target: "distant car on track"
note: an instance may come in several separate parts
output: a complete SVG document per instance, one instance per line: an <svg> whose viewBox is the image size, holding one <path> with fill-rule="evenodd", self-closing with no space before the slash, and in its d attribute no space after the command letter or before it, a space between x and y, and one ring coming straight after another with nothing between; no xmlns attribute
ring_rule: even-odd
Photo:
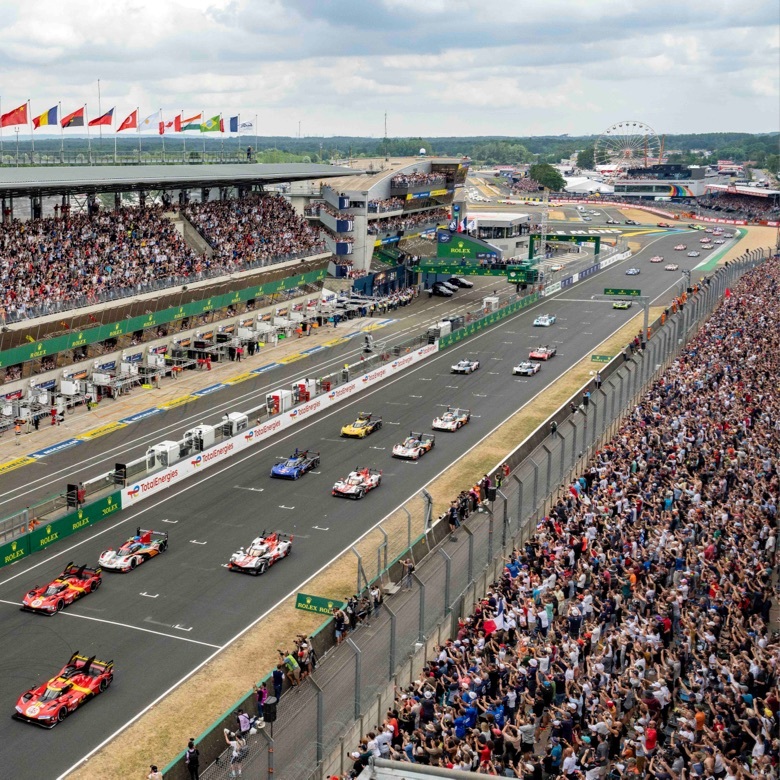
<svg viewBox="0 0 780 780"><path fill-rule="evenodd" d="M712 244L703 244L699 247L703 250L710 250L714 249L714 245Z"/></svg>
<svg viewBox="0 0 780 780"><path fill-rule="evenodd" d="M382 427L382 417L377 417L370 413L360 413L356 421L341 428L341 436L347 438L364 438Z"/></svg>
<svg viewBox="0 0 780 780"><path fill-rule="evenodd" d="M100 585L102 581L102 575L100 567L78 566L69 563L65 568L62 574L47 585L35 587L24 596L22 603L22 609L52 615L61 610L78 599L95 591Z"/></svg>
<svg viewBox="0 0 780 780"><path fill-rule="evenodd" d="M627 219L624 224L627 225L638 225L639 223L637 221L629 219Z"/></svg>
<svg viewBox="0 0 780 780"><path fill-rule="evenodd" d="M714 244L719 245L725 244L725 240L723 239L717 239L713 241Z"/></svg>
<svg viewBox="0 0 780 780"><path fill-rule="evenodd" d="M539 372L541 368L541 364L538 362L526 361L522 361L512 368L512 375L527 376L532 376Z"/></svg>
<svg viewBox="0 0 780 780"><path fill-rule="evenodd" d="M625 273L626 275L635 276L640 274L641 273L640 269L636 268L628 268Z"/></svg>
<svg viewBox="0 0 780 780"><path fill-rule="evenodd" d="M451 367L451 372L457 374L470 374L479 369L480 365L478 360L463 359Z"/></svg>
<svg viewBox="0 0 780 780"><path fill-rule="evenodd" d="M430 451L435 445L435 435L431 434L425 434L411 431L409 436L401 443L394 446L392 452L392 456L397 458L404 459L417 460L423 455Z"/></svg>
<svg viewBox="0 0 780 780"><path fill-rule="evenodd" d="M264 533L252 541L248 548L241 548L232 555L227 565L228 570L255 575L261 575L277 561L287 557L291 551L294 536L279 532L268 534Z"/></svg>
<svg viewBox="0 0 780 780"><path fill-rule="evenodd" d="M653 263L659 263L663 262L664 258L663 256L654 256L650 258L650 262Z"/></svg>
<svg viewBox="0 0 780 780"><path fill-rule="evenodd" d="M658 222L656 227L664 228L668 228L672 227L672 225L668 223L664 222Z"/></svg>
<svg viewBox="0 0 780 780"><path fill-rule="evenodd" d="M690 223L686 226L688 227L695 230L700 231L705 229L703 226L691 223Z"/></svg>
<svg viewBox="0 0 780 780"><path fill-rule="evenodd" d="M548 327L555 323L556 319L555 315L544 314L535 318L533 324L534 327Z"/></svg>
<svg viewBox="0 0 780 780"><path fill-rule="evenodd" d="M674 250L679 251L683 251L687 249L687 245L681 243L681 244L676 245L674 246Z"/></svg>
<svg viewBox="0 0 780 780"><path fill-rule="evenodd" d="M666 271L675 271L679 270L679 265L677 264L668 264L664 267Z"/></svg>
<svg viewBox="0 0 780 780"><path fill-rule="evenodd" d="M615 301L612 305L612 309L626 310L632 308L632 301Z"/></svg>
<svg viewBox="0 0 780 780"><path fill-rule="evenodd" d="M540 346L530 352L529 357L530 360L539 360L546 361L557 354L557 348L546 346Z"/></svg>
<svg viewBox="0 0 780 780"><path fill-rule="evenodd" d="M138 566L161 553L165 552L168 546L168 533L143 529L139 527L133 537L125 542L116 550L110 548L99 555L99 563L104 570L127 572L133 570Z"/></svg>
<svg viewBox="0 0 780 780"><path fill-rule="evenodd" d="M615 225L620 224L617 220L610 218L609 217L606 221L606 224L613 224Z"/></svg>
<svg viewBox="0 0 780 780"><path fill-rule="evenodd" d="M469 422L470 418L470 411L464 409L448 407L446 411L441 415L433 419L432 426L434 430L450 431L456 431Z"/></svg>
<svg viewBox="0 0 780 780"><path fill-rule="evenodd" d="M371 468L357 468L344 478L337 481L332 488L332 496L344 497L359 500L368 492L381 485L382 471Z"/></svg>
<svg viewBox="0 0 780 780"><path fill-rule="evenodd" d="M107 689L113 680L114 666L113 661L100 661L95 656L85 657L75 651L67 663L57 675L46 682L25 692L17 701L13 717L48 729L52 728L85 703Z"/></svg>
<svg viewBox="0 0 780 780"><path fill-rule="evenodd" d="M463 277L458 276L454 276L447 280L448 284L453 285L460 288L473 288L475 283Z"/></svg>
<svg viewBox="0 0 780 780"><path fill-rule="evenodd" d="M295 452L287 459L281 460L272 467L270 476L276 478L296 480L309 471L317 468L320 464L320 453L308 450L300 451L296 448Z"/></svg>
<svg viewBox="0 0 780 780"><path fill-rule="evenodd" d="M698 257L700 256L700 252L695 250L687 253L687 256L690 257Z"/></svg>

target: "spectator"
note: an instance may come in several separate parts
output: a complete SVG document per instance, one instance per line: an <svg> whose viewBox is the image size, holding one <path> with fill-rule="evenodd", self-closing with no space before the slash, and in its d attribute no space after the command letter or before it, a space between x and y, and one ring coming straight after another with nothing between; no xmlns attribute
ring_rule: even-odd
<svg viewBox="0 0 780 780"><path fill-rule="evenodd" d="M150 765L150 771L147 775L147 780L163 780L163 776L156 765Z"/></svg>
<svg viewBox="0 0 780 780"><path fill-rule="evenodd" d="M199 751L196 747L194 738L191 738L188 743L184 758L185 764L188 770L191 780L199 780Z"/></svg>
<svg viewBox="0 0 780 780"><path fill-rule="evenodd" d="M248 752L245 740L239 735L226 728L224 731L226 742L231 750L230 767L231 767L230 776L232 778L242 776L242 763Z"/></svg>

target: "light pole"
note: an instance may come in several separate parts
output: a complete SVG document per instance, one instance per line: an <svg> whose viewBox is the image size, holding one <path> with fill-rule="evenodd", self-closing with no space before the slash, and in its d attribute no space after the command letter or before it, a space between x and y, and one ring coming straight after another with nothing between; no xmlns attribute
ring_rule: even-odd
<svg viewBox="0 0 780 780"><path fill-rule="evenodd" d="M16 140L16 167L20 166L19 165L19 135L20 131L18 125L16 128L15 126Z"/></svg>

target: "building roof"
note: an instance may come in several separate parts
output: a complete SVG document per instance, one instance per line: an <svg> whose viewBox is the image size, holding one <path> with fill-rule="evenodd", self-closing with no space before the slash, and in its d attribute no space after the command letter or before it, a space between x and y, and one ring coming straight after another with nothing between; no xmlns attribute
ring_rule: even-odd
<svg viewBox="0 0 780 780"><path fill-rule="evenodd" d="M144 190L179 189L244 185L248 186L333 177L355 176L355 169L323 164L289 163L285 164L237 164L230 164L81 166L6 168L0 169L0 196L15 197L34 195L83 194L113 192L127 192Z"/></svg>
<svg viewBox="0 0 780 780"><path fill-rule="evenodd" d="M754 196L763 198L767 198L780 195L780 190L747 186L745 185L716 185L707 185L706 189L731 194Z"/></svg>
<svg viewBox="0 0 780 780"><path fill-rule="evenodd" d="M359 159L349 162L360 168L360 174L340 178L336 186L342 192L369 192L371 188L398 172L416 165L456 163L462 162L462 158L430 157L432 156L422 157Z"/></svg>

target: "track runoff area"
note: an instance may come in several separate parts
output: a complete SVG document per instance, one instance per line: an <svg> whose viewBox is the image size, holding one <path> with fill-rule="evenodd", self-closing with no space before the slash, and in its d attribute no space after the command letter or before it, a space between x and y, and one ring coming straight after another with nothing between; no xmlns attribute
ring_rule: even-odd
<svg viewBox="0 0 780 780"><path fill-rule="evenodd" d="M0 680L0 698L8 703L9 715L21 692L55 674L75 650L116 662L112 688L51 731L0 718L0 759L11 777L28 778L64 776L248 630L390 512L460 458L468 450L637 313L612 309L610 304L590 301L606 287L639 287L657 303L666 303L679 287L680 276L648 261L655 254L673 257L682 230L636 236L644 247L635 255L440 354L338 408L284 434L206 474L145 503L138 511L124 513L93 532L1 572L0 584L5 673ZM94 564L103 550L123 542L138 526L168 531L169 550L129 574L106 574L100 590L51 618L20 612L20 599L32 586L53 580L69 561ZM293 554L259 579L234 575L224 567L232 553L268 528L296 535ZM390 451L413 430L429 432L432 419L450 405L472 410L470 423L454 433L437 432L435 448L417 462L393 460ZM343 501L331 496L332 484L357 466L382 469L383 484L360 501ZM321 465L296 482L269 479L271 466L296 448L320 450ZM557 347L558 354L533 377L512 377L512 367L542 343ZM383 427L364 440L341 439L339 429L365 410L383 416ZM451 373L450 366L466 356L481 361L480 369L467 377ZM557 323L549 328L533 328L533 319L541 313L555 314ZM624 276L630 265L642 268L640 277ZM298 364L297 376L306 371L306 364ZM147 438L146 445L165 436Z"/></svg>

